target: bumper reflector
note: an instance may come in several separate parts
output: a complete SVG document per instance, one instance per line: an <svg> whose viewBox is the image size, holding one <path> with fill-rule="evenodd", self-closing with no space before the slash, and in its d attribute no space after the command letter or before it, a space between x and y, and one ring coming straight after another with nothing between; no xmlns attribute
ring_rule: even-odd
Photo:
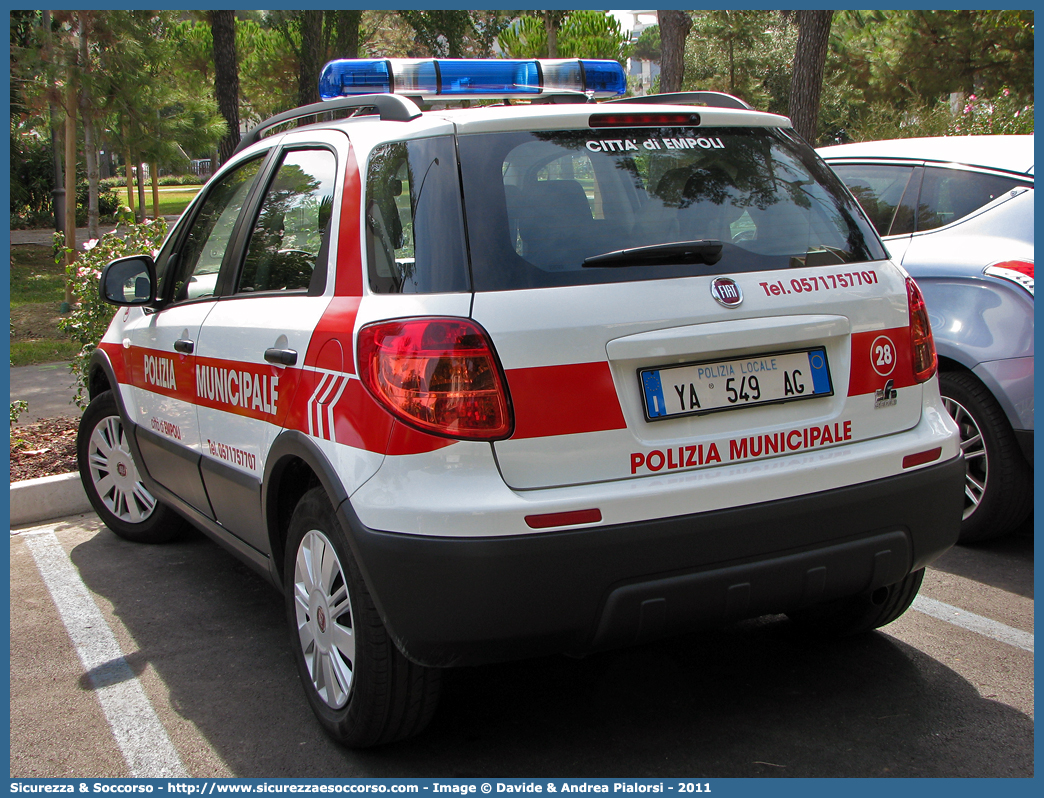
<svg viewBox="0 0 1044 798"><path fill-rule="evenodd" d="M906 456L903 459L902 465L904 469L919 466L939 459L942 451L941 446L933 449L923 452Z"/></svg>
<svg viewBox="0 0 1044 798"><path fill-rule="evenodd" d="M525 521L530 528L541 529L552 527L599 523L602 519L600 510L596 508L585 510L557 513L530 515L525 517Z"/></svg>

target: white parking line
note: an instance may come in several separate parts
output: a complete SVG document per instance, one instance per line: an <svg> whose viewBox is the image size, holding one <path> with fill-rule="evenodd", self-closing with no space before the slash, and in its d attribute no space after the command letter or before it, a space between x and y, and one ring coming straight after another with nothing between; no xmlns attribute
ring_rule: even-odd
<svg viewBox="0 0 1044 798"><path fill-rule="evenodd" d="M173 777L185 778L190 777L137 678L126 661L115 637L56 537L53 528L42 528L24 534L28 546L89 678L118 745L129 767L131 776L137 778Z"/></svg>
<svg viewBox="0 0 1044 798"><path fill-rule="evenodd" d="M935 618L988 637L995 640L1034 653L1034 635L1023 631L927 597L919 596L914 601L912 607L916 610Z"/></svg>

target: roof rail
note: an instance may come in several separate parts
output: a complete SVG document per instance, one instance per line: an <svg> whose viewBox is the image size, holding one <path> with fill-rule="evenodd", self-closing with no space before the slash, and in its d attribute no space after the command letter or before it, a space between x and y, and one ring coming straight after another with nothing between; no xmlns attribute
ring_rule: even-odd
<svg viewBox="0 0 1044 798"><path fill-rule="evenodd" d="M724 108L746 110L756 110L742 99L722 92L710 91L692 91L649 95L607 100L606 103L637 103L660 104L693 104Z"/></svg>
<svg viewBox="0 0 1044 798"><path fill-rule="evenodd" d="M299 107L276 115L264 121L244 134L235 152L237 153L260 140L268 129L292 120L344 110L374 109L382 120L407 122L421 116L421 110L411 99L400 95L386 94L367 95L343 97Z"/></svg>

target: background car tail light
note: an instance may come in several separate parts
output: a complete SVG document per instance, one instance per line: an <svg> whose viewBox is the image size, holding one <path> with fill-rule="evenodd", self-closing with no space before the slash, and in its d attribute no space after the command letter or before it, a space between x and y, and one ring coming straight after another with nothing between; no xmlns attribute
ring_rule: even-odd
<svg viewBox="0 0 1044 798"><path fill-rule="evenodd" d="M467 319L431 318L402 320L372 324L360 330L358 340L360 378L371 394L396 417L426 432L459 439L478 440L496 440L509 437L514 429L507 389L494 350L485 331L475 323Z"/></svg>
<svg viewBox="0 0 1044 798"><path fill-rule="evenodd" d="M1007 280L1016 284L1025 289L1030 295L1034 295L1034 261L1022 260L1008 260L989 265L983 270L986 275Z"/></svg>
<svg viewBox="0 0 1044 798"><path fill-rule="evenodd" d="M912 278L906 278L909 306L911 340L912 348L912 362L915 380L922 383L934 376L937 370L938 361L926 306L919 288Z"/></svg>

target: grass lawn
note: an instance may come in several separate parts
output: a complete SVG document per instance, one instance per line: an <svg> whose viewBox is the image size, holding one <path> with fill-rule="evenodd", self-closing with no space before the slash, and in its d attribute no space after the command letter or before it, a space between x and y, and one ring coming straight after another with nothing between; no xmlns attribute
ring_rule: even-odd
<svg viewBox="0 0 1044 798"><path fill-rule="evenodd" d="M199 192L201 186L191 186L193 187L159 188L159 215L180 215L191 201ZM153 211L151 189L146 194L146 209L151 217Z"/></svg>
<svg viewBox="0 0 1044 798"><path fill-rule="evenodd" d="M64 268L54 263L50 247L27 244L12 246L10 275L11 359L12 365L18 366L72 359L79 350L79 344L71 340L56 327L60 318L59 307L64 299L65 277Z"/></svg>
<svg viewBox="0 0 1044 798"><path fill-rule="evenodd" d="M53 259L51 247L24 244L11 246L10 292L11 306L15 307L29 304L54 301L60 303L64 297L65 275L64 267L56 264Z"/></svg>
<svg viewBox="0 0 1044 798"><path fill-rule="evenodd" d="M159 186L159 204L158 215L180 215L191 201L198 193L202 186L197 185L193 186ZM153 197L151 186L146 186L145 195L145 206L146 212L151 218L154 214ZM114 192L122 205L127 205L127 194L126 189L122 187ZM134 199L135 207L137 207L138 194L134 193Z"/></svg>

